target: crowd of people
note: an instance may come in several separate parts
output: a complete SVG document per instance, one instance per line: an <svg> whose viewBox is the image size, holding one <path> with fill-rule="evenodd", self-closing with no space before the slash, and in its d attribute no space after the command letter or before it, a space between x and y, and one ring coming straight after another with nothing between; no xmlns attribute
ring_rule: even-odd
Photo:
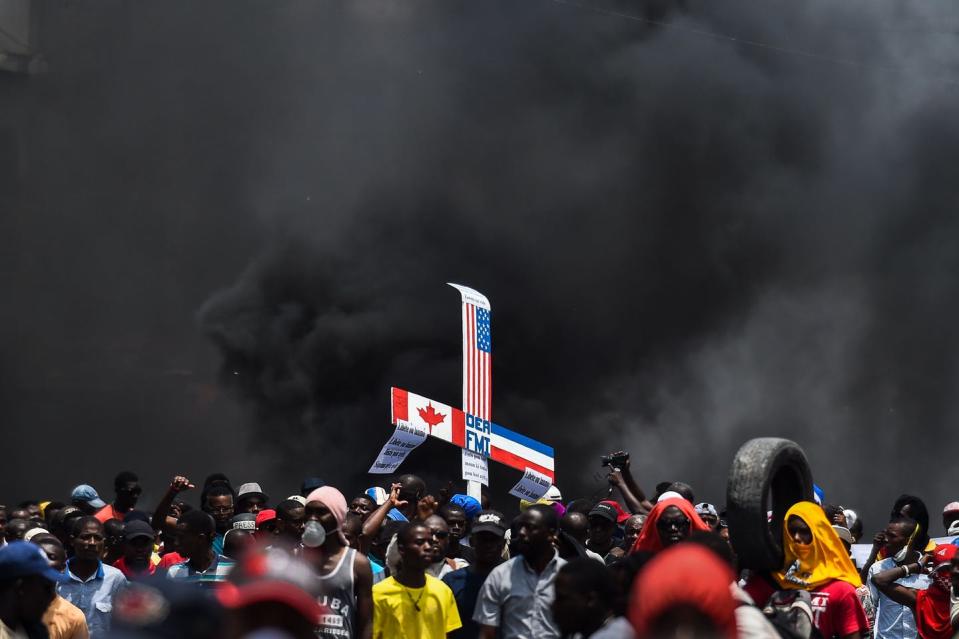
<svg viewBox="0 0 959 639"><path fill-rule="evenodd" d="M432 493L421 478L411 473L347 499L340 490L315 478L305 480L296 494L271 498L258 483L233 484L224 474L211 474L201 485L176 475L152 511L142 509L140 480L132 471L117 474L110 504L91 485L77 485L65 501L27 500L0 510L0 638L173 637L192 639L275 637L332 639L470 637L514 639L672 637L752 638L949 639L959 627L959 502L942 509L942 531L932 531L929 511L921 498L905 495L894 501L888 522L877 528L869 555L857 566L850 549L863 535L865 524L854 510L827 503L797 502L782 522L783 566L768 572L743 570L736 553L736 532L728 527L722 506L696 501L692 487L680 482L660 483L648 497L632 475L627 460L609 473L610 493L605 499L571 499L554 486L536 503L456 493L451 484ZM198 496L198 508L187 502L190 495Z"/></svg>

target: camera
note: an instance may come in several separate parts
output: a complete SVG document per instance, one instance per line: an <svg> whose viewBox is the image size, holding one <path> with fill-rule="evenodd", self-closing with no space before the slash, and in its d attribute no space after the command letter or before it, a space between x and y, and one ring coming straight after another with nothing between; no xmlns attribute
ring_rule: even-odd
<svg viewBox="0 0 959 639"><path fill-rule="evenodd" d="M606 455L601 457L601 466L606 467L621 468L625 466L629 459L629 452L621 451Z"/></svg>

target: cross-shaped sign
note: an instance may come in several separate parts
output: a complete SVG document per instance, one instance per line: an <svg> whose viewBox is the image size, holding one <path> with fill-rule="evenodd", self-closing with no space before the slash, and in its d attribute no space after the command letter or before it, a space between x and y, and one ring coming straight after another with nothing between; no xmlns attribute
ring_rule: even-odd
<svg viewBox="0 0 959 639"><path fill-rule="evenodd" d="M486 460L490 459L523 471L524 477L512 492L534 500L546 492L555 479L554 468L554 453L551 447L492 422L491 417L492 352L490 304L486 297L470 288L450 283L461 293L463 310L463 410L458 409L396 387L391 389L392 421L396 428L393 438L384 446L370 473L393 473L406 455L429 435L462 448L464 479L468 479L468 494L480 500L480 483L486 483Z"/></svg>

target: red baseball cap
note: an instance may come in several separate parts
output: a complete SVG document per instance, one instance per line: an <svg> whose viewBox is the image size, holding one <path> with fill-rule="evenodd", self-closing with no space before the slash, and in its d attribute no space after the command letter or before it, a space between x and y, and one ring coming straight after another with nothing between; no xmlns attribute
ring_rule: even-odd
<svg viewBox="0 0 959 639"><path fill-rule="evenodd" d="M264 602L275 602L285 605L315 625L319 623L320 617L327 609L317 602L322 593L322 584L310 566L300 559L282 549L270 548L252 553L234 568L226 582L220 585L216 592L217 597L223 606L234 609Z"/></svg>
<svg viewBox="0 0 959 639"><path fill-rule="evenodd" d="M257 514L255 522L256 524L256 528L259 529L263 524L275 519L276 519L276 511L273 509L266 509L261 511Z"/></svg>
<svg viewBox="0 0 959 639"><path fill-rule="evenodd" d="M952 544L940 544L942 545L937 545L933 553L933 561L935 566L938 567L951 562L959 551L959 546Z"/></svg>

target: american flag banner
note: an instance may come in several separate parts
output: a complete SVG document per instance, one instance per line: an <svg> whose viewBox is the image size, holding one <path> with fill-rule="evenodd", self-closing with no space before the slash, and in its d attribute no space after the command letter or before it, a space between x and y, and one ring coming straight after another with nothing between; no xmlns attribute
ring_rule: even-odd
<svg viewBox="0 0 959 639"><path fill-rule="evenodd" d="M486 421L491 421L491 387L492 383L491 368L491 308L488 298L471 288L455 284L449 284L461 292L462 304L463 347L463 412ZM471 455L468 451L463 450L464 457ZM478 462L474 455L473 462Z"/></svg>

